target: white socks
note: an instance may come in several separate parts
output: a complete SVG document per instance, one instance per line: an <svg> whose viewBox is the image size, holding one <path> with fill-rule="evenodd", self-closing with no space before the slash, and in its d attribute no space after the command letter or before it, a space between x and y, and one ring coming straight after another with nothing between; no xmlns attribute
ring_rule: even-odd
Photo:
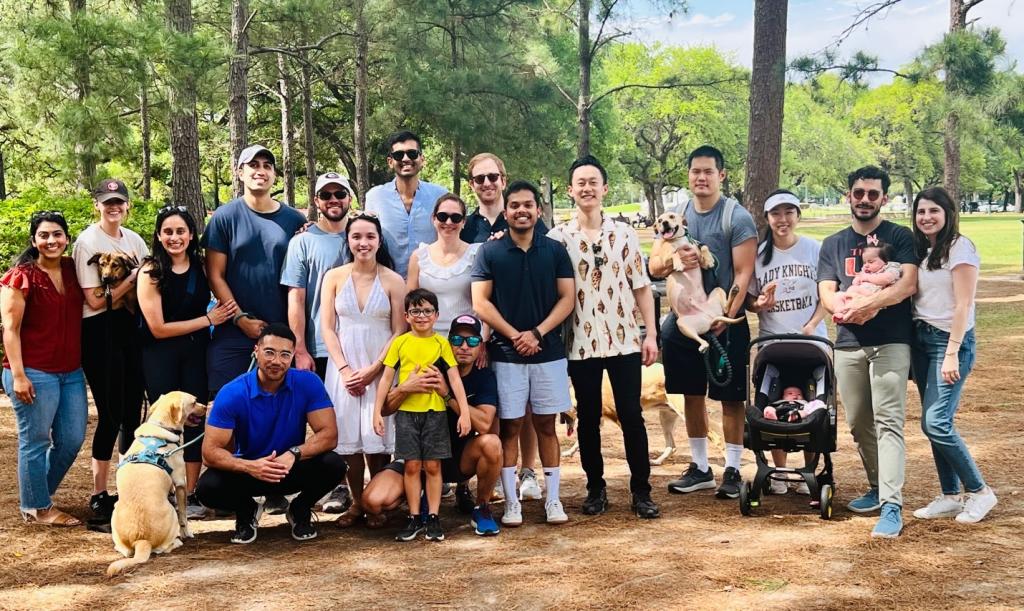
<svg viewBox="0 0 1024 611"><path fill-rule="evenodd" d="M726 468L732 467L738 471L740 469L742 453L744 448L741 444L737 444L725 443L726 447L725 462Z"/></svg>
<svg viewBox="0 0 1024 611"><path fill-rule="evenodd" d="M500 474L500 478L506 503L509 504L514 503L518 504L516 467L512 466L510 467L502 467Z"/></svg>
<svg viewBox="0 0 1024 611"><path fill-rule="evenodd" d="M544 476L545 476L546 499L546 503L555 500L555 501L559 500L560 472L560 467L543 467Z"/></svg>
<svg viewBox="0 0 1024 611"><path fill-rule="evenodd" d="M689 438L689 443L691 451L692 460L696 464L698 469L702 472L706 472L709 468L708 455L708 441L706 437L703 438Z"/></svg>

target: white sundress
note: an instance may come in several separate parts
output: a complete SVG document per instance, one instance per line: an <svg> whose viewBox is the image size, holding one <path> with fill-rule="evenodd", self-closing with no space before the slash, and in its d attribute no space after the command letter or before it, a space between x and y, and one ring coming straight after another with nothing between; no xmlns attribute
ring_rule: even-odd
<svg viewBox="0 0 1024 611"><path fill-rule="evenodd" d="M364 307L360 311L354 284L350 275L335 300L336 329L345 359L351 368L358 369L368 366L378 357L392 335L390 301L381 284L379 274L374 281ZM380 377L375 378L362 396L352 396L347 391L337 365L330 358L325 378L325 385L334 404L338 431L338 444L334 452L343 455L360 454L389 454L394 452L394 416L385 417L385 433L382 438L373 431L373 418L375 398Z"/></svg>
<svg viewBox="0 0 1024 611"><path fill-rule="evenodd" d="M434 327L434 331L447 338L450 330L451 322L459 315L473 313L471 290L472 279L471 274L475 259L481 244L473 243L468 246L462 257L446 268L437 264L430 258L427 244L421 244L416 253L419 265L418 283L420 288L429 290L437 296L439 304L439 315Z"/></svg>

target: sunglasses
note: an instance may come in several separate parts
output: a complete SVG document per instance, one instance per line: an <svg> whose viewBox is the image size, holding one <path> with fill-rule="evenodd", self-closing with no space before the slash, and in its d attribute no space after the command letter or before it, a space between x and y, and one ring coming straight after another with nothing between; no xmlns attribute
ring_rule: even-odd
<svg viewBox="0 0 1024 611"><path fill-rule="evenodd" d="M432 316L436 313L436 310L429 308L415 308L407 311L408 315L415 318L419 318L421 317L426 318Z"/></svg>
<svg viewBox="0 0 1024 611"><path fill-rule="evenodd" d="M487 181L491 182L496 184L502 175L498 173L487 173L470 177L470 180L479 186L483 185Z"/></svg>
<svg viewBox="0 0 1024 611"><path fill-rule="evenodd" d="M49 220L55 218L65 219L62 212L57 210L44 210L34 212L31 216L31 221L44 220Z"/></svg>
<svg viewBox="0 0 1024 611"><path fill-rule="evenodd" d="M420 157L421 153L418 149L410 149L408 150L402 150L392 151L388 156L396 162L401 162L406 156L410 161L415 161Z"/></svg>
<svg viewBox="0 0 1024 611"><path fill-rule="evenodd" d="M852 197L857 200L864 200L866 195L866 200L873 202L878 200L881 196L882 192L874 189L868 190L862 188L852 189L851 193Z"/></svg>
<svg viewBox="0 0 1024 611"><path fill-rule="evenodd" d="M174 205L169 205L163 207L158 210L158 214L170 214L176 212L188 212L188 208L186 206Z"/></svg>
<svg viewBox="0 0 1024 611"><path fill-rule="evenodd" d="M349 211L348 216L350 220L364 219L365 220L379 221L378 215L375 212L363 210L357 210L353 209Z"/></svg>
<svg viewBox="0 0 1024 611"><path fill-rule="evenodd" d="M317 197L324 201L328 201L332 199L343 200L349 197L349 191L345 189L340 189L336 191L327 191L325 190L318 192Z"/></svg>
<svg viewBox="0 0 1024 611"><path fill-rule="evenodd" d="M439 223L443 224L448 222L450 220L452 224L459 224L465 219L465 215L458 213L436 212L435 217Z"/></svg>
<svg viewBox="0 0 1024 611"><path fill-rule="evenodd" d="M482 338L476 335L467 337L456 335L451 335L449 339L450 344L455 347L461 347L464 343L473 349L482 343Z"/></svg>

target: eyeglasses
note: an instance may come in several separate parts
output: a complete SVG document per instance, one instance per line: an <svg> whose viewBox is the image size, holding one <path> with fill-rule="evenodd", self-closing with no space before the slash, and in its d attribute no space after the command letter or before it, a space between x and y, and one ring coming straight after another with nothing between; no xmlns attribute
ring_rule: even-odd
<svg viewBox="0 0 1024 611"><path fill-rule="evenodd" d="M269 348L265 348L260 351L264 359L271 360L282 360L290 362L293 357L293 353L288 351L283 351L279 352Z"/></svg>
<svg viewBox="0 0 1024 611"><path fill-rule="evenodd" d="M406 156L410 161L415 161L420 157L421 153L418 149L410 149L408 150L402 150L392 151L388 156L396 162L401 162Z"/></svg>
<svg viewBox="0 0 1024 611"><path fill-rule="evenodd" d="M607 262L606 258L602 256L602 246L600 243L592 244L592 249L595 256L594 260L595 262L595 266L601 267Z"/></svg>
<svg viewBox="0 0 1024 611"><path fill-rule="evenodd" d="M436 212L435 217L442 225L450 220L452 224L459 224L465 219L465 215L458 213Z"/></svg>
<svg viewBox="0 0 1024 611"><path fill-rule="evenodd" d="M436 310L432 308L415 308L407 311L408 315L414 318L427 318L434 315L436 312Z"/></svg>
<svg viewBox="0 0 1024 611"><path fill-rule="evenodd" d="M485 181L489 181L496 184L502 175L498 173L487 173L469 177L470 180L479 186L483 185Z"/></svg>
<svg viewBox="0 0 1024 611"><path fill-rule="evenodd" d="M62 212L57 210L44 210L40 211L37 211L32 214L30 220L33 222L40 220L48 220L56 218L64 219L64 216Z"/></svg>
<svg viewBox="0 0 1024 611"><path fill-rule="evenodd" d="M318 192L317 197L324 201L328 201L332 199L343 200L349 197L349 191L345 189L340 189L336 191L326 191L326 190Z"/></svg>
<svg viewBox="0 0 1024 611"><path fill-rule="evenodd" d="M464 343L473 349L482 343L482 337L476 335L472 336L451 335L449 339L450 344L455 347L461 347Z"/></svg>
<svg viewBox="0 0 1024 611"><path fill-rule="evenodd" d="M866 200L873 202L879 199L883 192L874 189L866 190L862 188L852 189L851 193L852 197L857 200L864 200L866 195Z"/></svg>

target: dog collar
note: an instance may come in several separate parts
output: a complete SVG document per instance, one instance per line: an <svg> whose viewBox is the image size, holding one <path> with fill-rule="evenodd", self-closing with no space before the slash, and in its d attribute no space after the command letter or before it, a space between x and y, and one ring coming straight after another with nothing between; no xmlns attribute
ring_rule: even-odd
<svg viewBox="0 0 1024 611"><path fill-rule="evenodd" d="M159 450L168 445L167 441L159 438L146 436L135 439L143 445L143 450L135 454L126 457L119 462L118 469L128 464L149 464L161 468L169 475L173 475L173 470L167 462L165 455L160 453Z"/></svg>

